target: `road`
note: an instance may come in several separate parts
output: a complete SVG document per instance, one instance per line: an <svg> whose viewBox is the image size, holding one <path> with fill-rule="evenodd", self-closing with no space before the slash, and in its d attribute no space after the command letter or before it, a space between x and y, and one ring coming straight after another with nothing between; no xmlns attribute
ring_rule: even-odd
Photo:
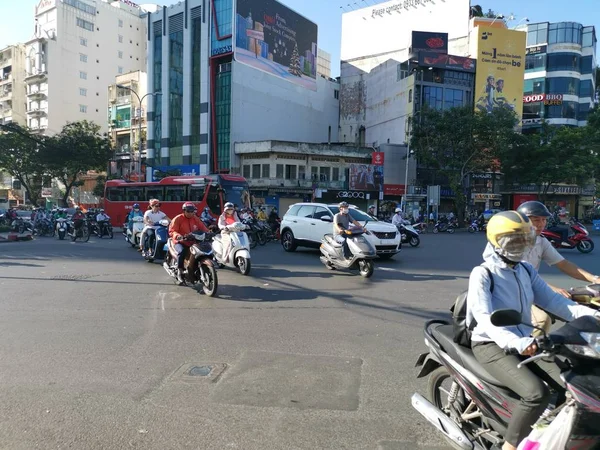
<svg viewBox="0 0 600 450"><path fill-rule="evenodd" d="M0 348L0 448L14 450L40 448L109 449L337 449L434 450L446 448L439 436L409 405L413 391L424 392L425 382L414 378L414 361L423 348L421 327L426 319L445 316L456 295L466 288L469 270L479 262L485 240L483 234L423 235L421 248L406 248L393 260L378 263L372 279L325 270L313 249L287 254L275 242L253 250L253 266L250 278L225 269L219 271L219 298L208 298L188 288L175 286L159 265L146 263L120 239L73 243L49 238L0 245L0 322L2 341ZM600 263L597 256L564 251L574 262L600 274ZM541 271L551 283L566 287L571 284L551 268Z"/></svg>

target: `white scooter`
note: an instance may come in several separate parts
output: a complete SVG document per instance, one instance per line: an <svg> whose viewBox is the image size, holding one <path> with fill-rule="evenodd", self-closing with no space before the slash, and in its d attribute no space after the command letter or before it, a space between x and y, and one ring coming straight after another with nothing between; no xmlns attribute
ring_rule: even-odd
<svg viewBox="0 0 600 450"><path fill-rule="evenodd" d="M67 219L63 218L58 218L56 221L56 234L59 240L64 240L67 234L68 230L68 223Z"/></svg>
<svg viewBox="0 0 600 450"><path fill-rule="evenodd" d="M127 233L125 239L132 247L139 247L140 243L141 234L144 228L143 217L137 216L132 219L133 223L132 230L127 229Z"/></svg>
<svg viewBox="0 0 600 450"><path fill-rule="evenodd" d="M227 231L222 231L222 233L228 233L231 241L228 249L224 249L224 244L220 235L215 236L213 240L213 249L216 262L222 266L238 269L242 275L248 275L251 269L250 252L250 243L247 234L243 231L248 227L241 222L235 222L234 224L227 226Z"/></svg>

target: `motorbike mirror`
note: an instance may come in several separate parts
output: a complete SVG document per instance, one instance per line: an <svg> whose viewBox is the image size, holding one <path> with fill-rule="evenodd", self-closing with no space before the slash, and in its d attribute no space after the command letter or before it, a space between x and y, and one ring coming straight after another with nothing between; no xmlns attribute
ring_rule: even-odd
<svg viewBox="0 0 600 450"><path fill-rule="evenodd" d="M331 216L322 216L320 220L324 222L332 222L332 220Z"/></svg>
<svg viewBox="0 0 600 450"><path fill-rule="evenodd" d="M522 323L522 317L521 313L515 310L509 309L500 309L502 310L497 310L492 313L490 318L491 322L494 326L502 327L509 326L514 326L518 325Z"/></svg>

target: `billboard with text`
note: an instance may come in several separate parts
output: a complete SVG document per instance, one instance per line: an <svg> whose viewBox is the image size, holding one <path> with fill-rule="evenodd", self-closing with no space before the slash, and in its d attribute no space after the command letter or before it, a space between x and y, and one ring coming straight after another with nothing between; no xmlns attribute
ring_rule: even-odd
<svg viewBox="0 0 600 450"><path fill-rule="evenodd" d="M235 60L312 90L316 90L317 52L317 38L318 32L317 25L275 0L236 0L235 28Z"/></svg>

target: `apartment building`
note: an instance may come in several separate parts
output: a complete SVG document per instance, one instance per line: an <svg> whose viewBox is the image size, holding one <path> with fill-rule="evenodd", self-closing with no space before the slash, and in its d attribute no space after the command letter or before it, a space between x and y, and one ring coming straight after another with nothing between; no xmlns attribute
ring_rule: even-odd
<svg viewBox="0 0 600 450"><path fill-rule="evenodd" d="M0 124L5 124L13 122L22 125L27 125L26 110L26 101L24 84L25 70L25 46L21 44L17 44L7 47L0 51Z"/></svg>

